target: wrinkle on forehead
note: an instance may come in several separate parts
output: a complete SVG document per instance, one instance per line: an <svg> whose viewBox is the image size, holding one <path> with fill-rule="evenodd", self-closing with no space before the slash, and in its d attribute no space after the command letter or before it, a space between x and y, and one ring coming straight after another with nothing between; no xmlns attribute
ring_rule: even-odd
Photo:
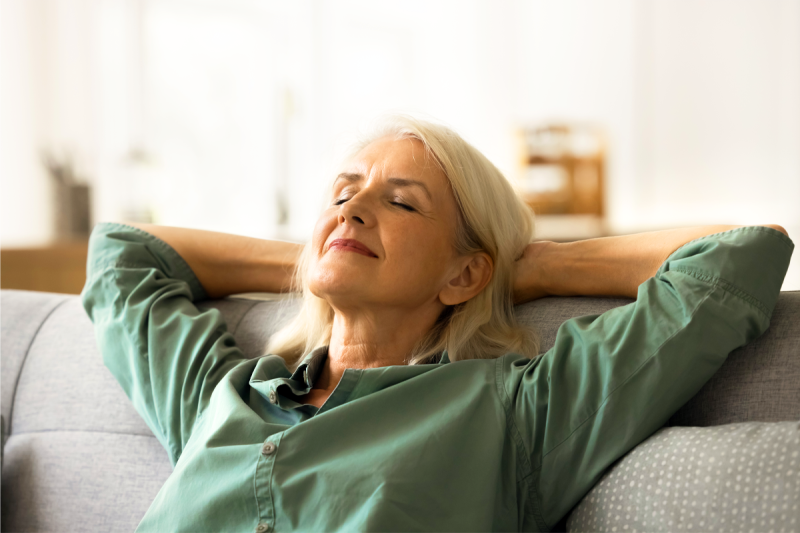
<svg viewBox="0 0 800 533"><path fill-rule="evenodd" d="M340 167L340 172L331 183L331 187L341 174L360 174L367 177L371 174L365 166L366 162L360 159L366 150L376 143L384 141L395 143L405 140L410 141L410 150L411 160L416 168L409 170L420 171L427 171L432 170L440 172L446 180L449 186L449 179L441 164L430 149L418 138L409 135L398 138L387 136L376 139L365 146L346 160ZM393 161L382 151L374 155L369 167L373 168L377 167L383 175L388 173L387 167L391 162L398 163L397 159ZM415 150L415 141L420 144L420 148L425 152L424 161L420 161ZM429 165L432 158L435 165ZM409 179L412 176L400 176ZM403 166L408 165L403 162Z"/></svg>

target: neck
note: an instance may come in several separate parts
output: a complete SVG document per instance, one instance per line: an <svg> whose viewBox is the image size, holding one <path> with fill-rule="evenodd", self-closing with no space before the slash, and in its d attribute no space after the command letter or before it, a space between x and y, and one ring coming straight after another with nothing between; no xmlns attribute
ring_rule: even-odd
<svg viewBox="0 0 800 533"><path fill-rule="evenodd" d="M441 310L435 307L422 310L398 312L391 310L352 313L335 311L327 360L314 388L332 391L338 383L347 368L374 368L397 365L406 365L413 349L434 324Z"/></svg>

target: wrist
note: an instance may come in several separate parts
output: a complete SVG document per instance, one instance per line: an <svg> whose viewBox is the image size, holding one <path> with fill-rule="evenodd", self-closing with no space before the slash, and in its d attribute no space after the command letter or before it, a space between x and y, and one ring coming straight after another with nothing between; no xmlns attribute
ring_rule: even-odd
<svg viewBox="0 0 800 533"><path fill-rule="evenodd" d="M523 255L517 262L517 274L514 290L514 303L517 304L552 295L551 288L552 277L550 273L551 258L555 253L560 244L552 241L538 241L529 244L525 249Z"/></svg>
<svg viewBox="0 0 800 533"><path fill-rule="evenodd" d="M568 273L570 256L571 243L546 242L546 246L542 246L540 253L536 256L536 269L537 283L543 293L547 296L562 296L569 295L569 292L565 286L564 281L570 277Z"/></svg>

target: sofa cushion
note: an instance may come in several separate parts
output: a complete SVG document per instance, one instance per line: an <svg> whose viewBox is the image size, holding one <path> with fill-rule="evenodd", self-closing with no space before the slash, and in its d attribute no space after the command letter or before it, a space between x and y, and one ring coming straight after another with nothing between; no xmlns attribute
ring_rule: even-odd
<svg viewBox="0 0 800 533"><path fill-rule="evenodd" d="M647 531L792 531L800 528L800 456L800 424L793 422L760 423L749 422L707 428L687 427L664 427L616 462L572 512L567 521L567 531L606 531L620 533Z"/></svg>
<svg viewBox="0 0 800 533"><path fill-rule="evenodd" d="M91 322L83 310L78 298L71 298L53 312L32 343L18 382L10 431L11 436L34 432L63 430L123 433L148 436L153 434L135 410L123 391L105 367L96 345Z"/></svg>
<svg viewBox="0 0 800 533"><path fill-rule="evenodd" d="M155 437L100 433L88 431L47 431L10 436L6 446L3 476L2 525L4 531L134 531L172 470L171 465L161 445Z"/></svg>
<svg viewBox="0 0 800 533"><path fill-rule="evenodd" d="M59 294L12 290L2 290L0 294L0 307L3 311L0 327L0 377L0 402L4 424L10 424L13 401L19 375L29 349L38 332L54 309L73 297ZM4 426L5 433L8 433L8 427Z"/></svg>

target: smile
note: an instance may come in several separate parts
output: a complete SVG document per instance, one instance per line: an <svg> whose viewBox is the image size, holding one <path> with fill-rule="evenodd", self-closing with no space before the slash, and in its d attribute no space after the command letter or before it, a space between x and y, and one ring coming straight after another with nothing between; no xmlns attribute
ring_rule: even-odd
<svg viewBox="0 0 800 533"><path fill-rule="evenodd" d="M338 250L354 252L370 257L374 257L377 258L378 256L362 243L354 239L334 239L329 246L329 250L339 249Z"/></svg>

